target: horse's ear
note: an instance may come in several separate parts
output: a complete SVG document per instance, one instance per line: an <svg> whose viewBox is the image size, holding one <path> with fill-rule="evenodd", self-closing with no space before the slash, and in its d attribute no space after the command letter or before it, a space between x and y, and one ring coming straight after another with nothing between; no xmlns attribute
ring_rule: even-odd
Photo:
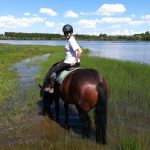
<svg viewBox="0 0 150 150"><path fill-rule="evenodd" d="M43 87L39 84L37 85L41 88Z"/></svg>

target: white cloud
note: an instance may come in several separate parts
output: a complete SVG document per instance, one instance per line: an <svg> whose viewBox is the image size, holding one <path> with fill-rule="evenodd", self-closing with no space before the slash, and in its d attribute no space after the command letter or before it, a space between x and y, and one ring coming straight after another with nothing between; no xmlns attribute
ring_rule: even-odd
<svg viewBox="0 0 150 150"><path fill-rule="evenodd" d="M150 15L146 15L141 17L143 18L141 19L148 21L150 21Z"/></svg>
<svg viewBox="0 0 150 150"><path fill-rule="evenodd" d="M32 15L28 12L24 13L25 16L29 16Z"/></svg>
<svg viewBox="0 0 150 150"><path fill-rule="evenodd" d="M45 22L46 26L50 27L54 27L55 22L54 24L54 22L47 21Z"/></svg>
<svg viewBox="0 0 150 150"><path fill-rule="evenodd" d="M113 29L119 28L122 26L118 24L117 25L113 25L108 28Z"/></svg>
<svg viewBox="0 0 150 150"><path fill-rule="evenodd" d="M125 29L121 29L119 30L115 30L107 34L114 35L132 35L136 33L137 32L132 31L134 30Z"/></svg>
<svg viewBox="0 0 150 150"><path fill-rule="evenodd" d="M132 25L141 25L147 23L142 20L135 20L129 23Z"/></svg>
<svg viewBox="0 0 150 150"><path fill-rule="evenodd" d="M78 18L78 14L70 10L66 12L65 11L64 17L69 18Z"/></svg>
<svg viewBox="0 0 150 150"><path fill-rule="evenodd" d="M134 20L131 22L129 23L132 25L142 25L146 24L144 25L148 24L149 26L150 22L150 15L146 15L142 16L139 20Z"/></svg>
<svg viewBox="0 0 150 150"><path fill-rule="evenodd" d="M93 15L97 15L97 13L95 12L80 12L80 15L86 16Z"/></svg>
<svg viewBox="0 0 150 150"><path fill-rule="evenodd" d="M96 20L89 20L84 19L80 20L75 24L83 28L95 28L96 26Z"/></svg>
<svg viewBox="0 0 150 150"><path fill-rule="evenodd" d="M97 22L102 23L121 23L128 22L128 23L132 22L132 19L129 17L117 17L119 18L113 17L103 17L105 18L98 19Z"/></svg>
<svg viewBox="0 0 150 150"><path fill-rule="evenodd" d="M104 17L100 19L97 19L97 22L100 23L126 23L130 25L136 25L149 24L150 22L150 15L144 15L146 16L142 16L141 19L137 20L135 18L127 17Z"/></svg>
<svg viewBox="0 0 150 150"><path fill-rule="evenodd" d="M134 18L137 16L135 14L131 14L131 17Z"/></svg>
<svg viewBox="0 0 150 150"><path fill-rule="evenodd" d="M57 13L51 9L49 8L41 8L39 12L42 13L46 14L50 16L57 16Z"/></svg>
<svg viewBox="0 0 150 150"><path fill-rule="evenodd" d="M9 16L0 16L0 28L7 29L9 29L21 27L28 27L32 25L32 24L43 23L44 21L44 19L39 17L31 17L27 18L25 17L21 18L17 18L13 16L7 15Z"/></svg>
<svg viewBox="0 0 150 150"><path fill-rule="evenodd" d="M104 4L97 10L97 14L102 15L111 16L117 14L123 13L127 10L126 9L123 4Z"/></svg>

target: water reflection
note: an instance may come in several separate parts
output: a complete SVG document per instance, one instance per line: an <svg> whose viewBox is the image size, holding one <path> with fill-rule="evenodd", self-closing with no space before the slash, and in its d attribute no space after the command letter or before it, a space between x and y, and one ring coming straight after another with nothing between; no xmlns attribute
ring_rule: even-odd
<svg viewBox="0 0 150 150"><path fill-rule="evenodd" d="M50 54L45 54L43 55L37 56L30 58L26 58L28 59L23 60L20 62L13 65L13 66L17 71L19 75L19 86L22 88L24 88L23 90L25 90L25 88L27 89L32 86L36 86L35 85L34 81L36 73L39 71L39 67L37 66L31 65L29 64L35 63L39 61L43 61L47 59L48 59L48 58Z"/></svg>

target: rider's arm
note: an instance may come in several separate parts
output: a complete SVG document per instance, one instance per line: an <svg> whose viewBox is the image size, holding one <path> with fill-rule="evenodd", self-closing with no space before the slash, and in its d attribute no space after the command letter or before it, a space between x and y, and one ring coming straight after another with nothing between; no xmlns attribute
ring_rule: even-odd
<svg viewBox="0 0 150 150"><path fill-rule="evenodd" d="M78 60L79 59L82 53L82 49L80 47L77 49L76 60Z"/></svg>

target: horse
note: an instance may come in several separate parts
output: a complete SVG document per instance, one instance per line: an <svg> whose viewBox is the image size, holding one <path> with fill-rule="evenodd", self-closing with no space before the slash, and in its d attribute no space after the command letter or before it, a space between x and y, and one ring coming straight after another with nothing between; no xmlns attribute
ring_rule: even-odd
<svg viewBox="0 0 150 150"><path fill-rule="evenodd" d="M65 115L65 123L67 127L68 125L68 105L71 104L75 105L82 123L83 129L82 127L84 137L89 137L90 135L89 130L91 127L91 122L88 113L90 110L95 109L94 113L95 123L95 136L96 142L102 144L106 144L107 117L107 103L109 95L108 88L106 82L104 78L97 70L90 68L87 68L83 69L77 69L73 71L65 77L65 78L61 84L55 84L54 89L54 93L52 94L45 91L44 92L45 87L49 87L49 78L50 70L49 70L44 79L43 86L39 85L41 89L40 92L41 97L42 95L43 101L43 114L44 116L46 112L50 114L50 106L53 100L55 101L56 120L59 122L59 98L60 98L64 101Z"/></svg>

